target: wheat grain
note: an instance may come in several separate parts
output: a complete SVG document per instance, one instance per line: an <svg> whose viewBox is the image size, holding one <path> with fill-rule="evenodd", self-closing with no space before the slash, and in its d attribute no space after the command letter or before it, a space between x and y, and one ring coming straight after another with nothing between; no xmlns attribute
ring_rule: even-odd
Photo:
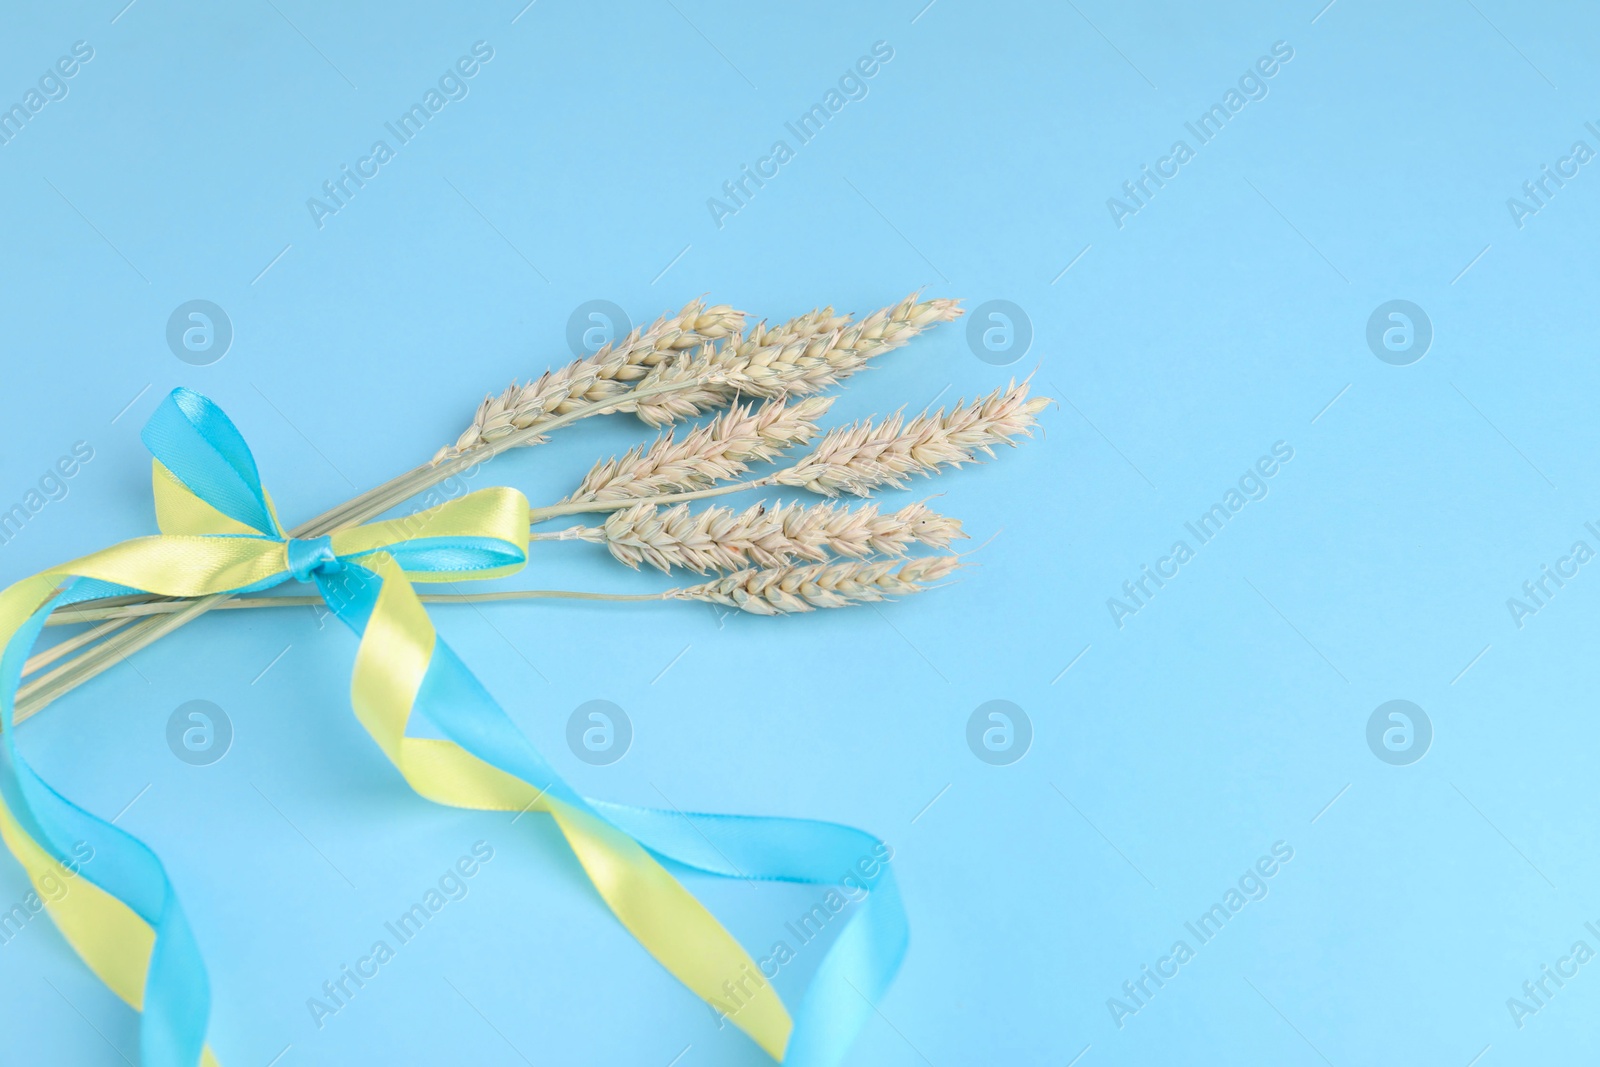
<svg viewBox="0 0 1600 1067"><path fill-rule="evenodd" d="M809 397L794 403L770 402L758 406L738 405L680 437L669 430L647 446L642 445L593 466L567 502L616 501L700 488L743 474L752 464L769 462L790 446L812 442L818 433L817 422L830 408L834 398Z"/></svg>
<svg viewBox="0 0 1600 1067"><path fill-rule="evenodd" d="M659 364L640 383L704 380L700 388L677 391L637 406L637 413L645 422L660 424L727 404L734 394L774 397L814 394L859 371L875 356L902 346L933 324L955 320L962 314L957 301L948 299L920 300L915 292L897 305L879 310L855 324L832 316L831 307L767 333L759 327L738 344L708 345ZM811 327L811 334L795 327L796 323Z"/></svg>
<svg viewBox="0 0 1600 1067"><path fill-rule="evenodd" d="M567 413L582 404L608 400L627 391L655 367L682 352L738 334L743 328L745 315L726 305L707 307L699 299L645 327L635 328L625 339L607 344L592 355L551 371L526 384L513 383L498 396L489 396L480 404L472 422L453 445L440 449L433 462L470 451L527 426L542 418Z"/></svg>
<svg viewBox="0 0 1600 1067"><path fill-rule="evenodd" d="M850 561L837 563L796 565L744 570L706 583L668 591L665 598L710 602L760 615L794 613L880 601L892 596L916 593L953 572L960 564L955 556L927 556L904 561Z"/></svg>
<svg viewBox="0 0 1600 1067"><path fill-rule="evenodd" d="M552 537L602 543L615 558L636 570L642 562L665 572L676 566L704 574L712 570L728 571L751 566L773 567L798 560L824 562L834 557L903 556L915 544L940 549L965 536L959 521L933 512L921 503L909 505L891 514L881 514L875 504L851 509L835 504L787 503L772 507L759 503L740 511L720 506L692 513L686 503L663 510L645 503L613 513L601 527L573 526Z"/></svg>
<svg viewBox="0 0 1600 1067"><path fill-rule="evenodd" d="M925 412L908 421L900 413L880 422L865 420L829 431L810 454L766 479L766 483L799 487L830 496L844 492L862 496L881 485L904 487L913 475L931 475L944 466L956 467L975 460L979 451L992 456L995 445L1014 444L1013 437L1029 435L1036 421L1034 416L1051 402L1046 398L1028 398L1029 382L1013 383L978 400L958 403L949 411Z"/></svg>

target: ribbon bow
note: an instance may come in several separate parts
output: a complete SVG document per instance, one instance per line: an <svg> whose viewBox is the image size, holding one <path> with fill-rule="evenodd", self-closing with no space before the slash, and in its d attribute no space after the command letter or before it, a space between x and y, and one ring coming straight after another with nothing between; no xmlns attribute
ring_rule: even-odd
<svg viewBox="0 0 1600 1067"><path fill-rule="evenodd" d="M414 790L437 803L470 809L549 813L602 898L619 920L666 969L780 1062L793 1067L819 1067L839 1062L897 971L908 943L904 915L884 844L858 829L810 820L672 812L612 804L581 796L560 778L436 632L411 583L493 578L518 572L527 560L528 504L521 492L487 488L408 517L370 523L313 539L293 539L283 531L244 439L219 407L200 394L179 388L154 413L141 436L155 457L153 480L160 536L133 539L21 581L0 592L0 836L26 870L63 935L100 979L142 1015L139 1042L143 1067L216 1067L206 1040L211 991L200 949L161 861L141 841L72 803L38 777L17 750L12 713L24 662L50 612L61 605L138 592L187 598L259 591L292 579L314 582L332 612L359 636L350 695L357 718ZM826 912L852 911L792 1014L771 984L786 953L756 961L659 861L660 857L715 876L829 885ZM46 892L72 865L80 880L65 896ZM418 715L441 737L409 737L407 726ZM93 849L93 865L78 866L84 845Z"/></svg>

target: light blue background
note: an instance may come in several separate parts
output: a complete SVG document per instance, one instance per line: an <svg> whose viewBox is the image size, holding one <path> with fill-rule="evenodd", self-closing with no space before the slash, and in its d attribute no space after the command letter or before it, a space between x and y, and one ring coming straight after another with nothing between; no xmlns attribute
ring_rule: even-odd
<svg viewBox="0 0 1600 1067"><path fill-rule="evenodd" d="M1594 241L1600 182L1590 164L1519 230L1505 202L1598 122L1594 13L1576 2L1527 8L1500 0L1226 4L823 4L786 9L712 2L348 5L116 1L11 8L0 44L0 101L9 104L78 39L95 58L0 154L5 340L0 504L10 506L78 439L96 456L0 555L7 581L153 527L139 426L165 390L184 384L217 398L248 435L283 514L296 522L421 461L456 434L483 393L567 360L566 318L583 300L613 299L641 322L700 294L780 320L824 301L863 314L913 290L1024 306L1036 332L1031 352L1010 368L975 359L962 324L939 329L850 383L837 419L990 391L1018 372L1060 401L1025 448L902 493L964 519L979 549L955 586L892 605L787 619L723 618L704 606L538 604L438 611L440 628L560 769L587 793L630 803L830 818L867 828L893 844L914 932L906 967L849 1061L864 1064L1542 1064L1596 1057L1600 963L1591 963L1519 1030L1505 1003L1600 921L1594 702L1600 587L1593 563L1519 630L1505 604L1599 519ZM347 712L351 639L302 611L209 615L22 726L22 747L63 791L129 828L167 859L214 976L213 1043L229 1067L360 1062L750 1065L768 1062L653 963L609 916L546 820L440 810L411 795ZM120 1063L134 1054L136 1022L41 919L0 950L6 1062ZM423 935L319 1032L304 1003L480 838L496 856ZM1278 840L1295 850L1270 887L1120 1030L1105 1004ZM1138 615L1116 628L1105 602L1280 439L1295 457ZM479 39L495 58L320 231L304 204ZM1105 204L1279 40L1295 53L1256 100L1120 230ZM705 203L881 39L895 57L744 209L717 228ZM647 435L618 418L493 463L487 477L552 501L594 461ZM812 900L809 891L694 882L747 944L763 950ZM541 548L526 584L628 591L667 587L586 546ZM626 708L637 736L621 763L590 768L564 746L566 715L595 697ZM166 749L166 718L190 698L224 706L237 735L223 762L194 769ZM191 368L166 348L167 315L194 297L223 305L237 334L221 363ZM1431 752L1410 767L1380 763L1364 740L1372 709L1396 697L1422 705L1435 727ZM1366 348L1368 314L1396 297L1425 307L1436 337L1420 363L1390 367ZM993 768L967 750L966 718L988 699L1016 701L1036 730L1024 760ZM27 883L11 861L0 865L0 904L21 899Z"/></svg>

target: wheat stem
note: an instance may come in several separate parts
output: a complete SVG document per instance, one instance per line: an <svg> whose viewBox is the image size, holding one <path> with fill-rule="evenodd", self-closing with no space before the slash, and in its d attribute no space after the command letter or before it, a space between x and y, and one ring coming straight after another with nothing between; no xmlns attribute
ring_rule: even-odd
<svg viewBox="0 0 1600 1067"><path fill-rule="evenodd" d="M131 616L116 616L113 622L84 631L60 642L44 650L25 661L22 674L26 676L36 673L45 667L89 644L103 638L121 627L131 620ZM47 621L46 625L56 624L56 619L54 615Z"/></svg>
<svg viewBox="0 0 1600 1067"><path fill-rule="evenodd" d="M665 599L665 594L611 594L566 590L514 590L461 594L417 594L424 603L476 603L524 599L553 598L615 601L644 601ZM182 601L162 601L113 607L89 607L61 610L48 619L47 625L72 625L86 622L157 616L174 613L185 607ZM324 597L307 595L263 595L226 598L218 602L213 610L326 606Z"/></svg>
<svg viewBox="0 0 1600 1067"><path fill-rule="evenodd" d="M373 519L420 492L531 440L584 418L615 411L632 400L675 392L692 387L693 383L678 382L642 387L630 393L585 403L562 414L538 421L465 452L454 454L436 462L424 464L389 481L291 532L296 537L320 536Z"/></svg>

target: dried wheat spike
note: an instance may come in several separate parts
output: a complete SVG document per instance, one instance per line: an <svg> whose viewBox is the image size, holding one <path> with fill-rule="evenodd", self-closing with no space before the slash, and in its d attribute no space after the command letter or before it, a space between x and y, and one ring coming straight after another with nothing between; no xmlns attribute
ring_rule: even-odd
<svg viewBox="0 0 1600 1067"><path fill-rule="evenodd" d="M741 571L704 584L669 591L665 597L720 604L755 614L772 615L879 601L891 596L915 593L952 573L960 564L955 556L927 556L904 561L851 561L827 564L794 565Z"/></svg>
<svg viewBox="0 0 1600 1067"><path fill-rule="evenodd" d="M794 403L768 402L756 407L741 404L679 438L670 430L647 446L638 446L623 455L597 463L566 502L616 501L698 489L743 474L752 464L768 462L790 447L811 442L818 433L817 421L830 409L834 398L810 397Z"/></svg>
<svg viewBox="0 0 1600 1067"><path fill-rule="evenodd" d="M739 344L707 345L661 364L641 381L641 386L678 381L695 382L715 376L715 381L657 397L636 406L640 418L655 425L724 405L737 393L767 397L815 394L862 369L873 357L904 345L931 325L956 319L962 314L957 301L948 299L920 301L914 292L898 305L879 310L857 323L833 318L830 308L813 314L811 337L793 326L807 317L764 335L760 326Z"/></svg>
<svg viewBox="0 0 1600 1067"><path fill-rule="evenodd" d="M738 385L745 384L740 367L776 363L787 364L807 358L807 353L819 353L835 342L841 330L850 324L850 316L837 316L831 306L811 311L773 327L760 321L744 336L682 352L658 364L638 384L643 387L678 384L684 387L619 409L635 413L648 424L660 426L730 404L739 394ZM763 396L775 395L745 388L746 393ZM727 369L732 367L733 377L728 379Z"/></svg>
<svg viewBox="0 0 1600 1067"><path fill-rule="evenodd" d="M699 299L645 327L636 328L625 338L608 344L592 355L551 371L526 384L513 383L501 395L484 398L471 423L454 444L438 451L433 462L475 449L525 427L542 418L565 413L581 405L611 399L627 391L659 365L681 353L741 333L746 316L726 305L707 307Z"/></svg>
<svg viewBox="0 0 1600 1067"><path fill-rule="evenodd" d="M915 544L940 549L965 536L959 520L939 515L918 502L891 514L880 514L875 504L853 509L834 504L787 503L772 507L759 503L741 511L719 506L692 513L685 503L664 510L650 503L615 511L601 527L575 526L562 531L560 537L604 544L614 557L635 570L644 562L664 572L676 566L704 574L711 570L728 571L752 566L773 567L799 560L823 562L835 557L902 556Z"/></svg>
<svg viewBox="0 0 1600 1067"><path fill-rule="evenodd" d="M862 496L883 485L904 487L912 475L931 475L943 466L958 466L975 460L979 451L992 456L994 445L1014 444L1012 437L1030 435L1037 413L1051 402L1047 397L1028 399L1029 382L1013 383L976 401L959 403L949 411L925 412L908 421L899 413L879 423L865 420L829 431L809 455L770 476L770 483L800 487L829 496L844 492Z"/></svg>

